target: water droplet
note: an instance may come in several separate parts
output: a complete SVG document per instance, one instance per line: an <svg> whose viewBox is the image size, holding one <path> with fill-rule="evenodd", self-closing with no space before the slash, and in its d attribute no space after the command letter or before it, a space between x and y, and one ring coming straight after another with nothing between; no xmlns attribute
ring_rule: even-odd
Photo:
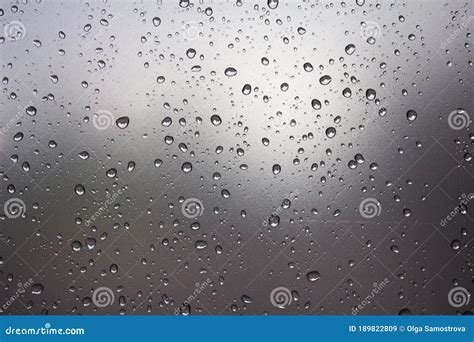
<svg viewBox="0 0 474 342"><path fill-rule="evenodd" d="M414 121L417 117L417 112L413 110L409 110L406 115L407 119L410 121Z"/></svg>
<svg viewBox="0 0 474 342"><path fill-rule="evenodd" d="M32 285L31 292L32 294L37 295L41 294L43 292L44 288L45 287L41 284L37 283L37 284Z"/></svg>
<svg viewBox="0 0 474 342"><path fill-rule="evenodd" d="M71 243L72 250L75 252L77 252L81 251L82 247L82 245L80 241L76 240Z"/></svg>
<svg viewBox="0 0 474 342"><path fill-rule="evenodd" d="M222 197L226 199L228 199L230 197L230 193L227 189L223 189L221 192Z"/></svg>
<svg viewBox="0 0 474 342"><path fill-rule="evenodd" d="M326 75L322 76L319 80L320 84L325 85L329 85L327 84L331 83L332 79L329 75Z"/></svg>
<svg viewBox="0 0 474 342"><path fill-rule="evenodd" d="M26 108L26 113L30 116L35 116L37 112L36 108L34 106L30 106Z"/></svg>
<svg viewBox="0 0 474 342"><path fill-rule="evenodd" d="M351 97L352 93L351 89L347 87L344 90L343 88L343 93L342 91L344 97L349 98Z"/></svg>
<svg viewBox="0 0 474 342"><path fill-rule="evenodd" d="M109 178L114 178L117 174L117 170L114 168L112 168L108 170L107 169L106 176Z"/></svg>
<svg viewBox="0 0 474 342"><path fill-rule="evenodd" d="M278 164L274 164L272 168L272 171L274 175L276 175L280 173L281 171L281 166Z"/></svg>
<svg viewBox="0 0 474 342"><path fill-rule="evenodd" d="M313 67L311 63L307 62L305 63L304 63L303 67L306 72L310 72L313 71Z"/></svg>
<svg viewBox="0 0 474 342"><path fill-rule="evenodd" d="M319 280L321 277L319 272L317 271L311 271L306 274L306 278L310 281L313 282Z"/></svg>
<svg viewBox="0 0 474 342"><path fill-rule="evenodd" d="M186 52L186 54L189 59L193 59L194 58L196 54L196 50L192 48L189 48Z"/></svg>
<svg viewBox="0 0 474 342"><path fill-rule="evenodd" d="M208 245L206 241L202 240L199 240L195 242L195 248L199 250L201 250L207 248Z"/></svg>
<svg viewBox="0 0 474 342"><path fill-rule="evenodd" d="M236 69L232 67L227 67L229 68L226 68L224 72L226 76L231 77L235 76L237 74L237 70Z"/></svg>
<svg viewBox="0 0 474 342"><path fill-rule="evenodd" d="M116 124L118 128L123 129L124 129L129 125L129 121L130 121L128 116L124 116L122 117L121 117L116 120Z"/></svg>
<svg viewBox="0 0 474 342"><path fill-rule="evenodd" d="M252 89L251 88L250 84L245 84L242 89L242 93L245 95L249 95L250 94Z"/></svg>
<svg viewBox="0 0 474 342"><path fill-rule="evenodd" d="M376 91L373 89L369 88L368 90L367 88L366 94L366 98L370 101L374 100L376 97Z"/></svg>
<svg viewBox="0 0 474 342"><path fill-rule="evenodd" d="M222 121L219 115L212 115L211 117L211 121L214 126L219 126L222 122Z"/></svg>
<svg viewBox="0 0 474 342"><path fill-rule="evenodd" d="M451 242L451 247L455 250L456 250L460 249L461 245L461 242L458 240L456 239Z"/></svg>
<svg viewBox="0 0 474 342"><path fill-rule="evenodd" d="M160 26L161 22L161 19L159 17L155 17L151 20L153 21L153 25L156 27Z"/></svg>
<svg viewBox="0 0 474 342"><path fill-rule="evenodd" d="M333 138L336 134L336 129L333 127L328 127L325 132L327 137L329 138Z"/></svg>
<svg viewBox="0 0 474 342"><path fill-rule="evenodd" d="M275 227L279 226L280 222L280 217L277 215L272 214L268 220L269 223L271 227L275 228Z"/></svg>
<svg viewBox="0 0 474 342"><path fill-rule="evenodd" d="M398 314L399 315L411 315L412 313L410 309L406 308L405 308L401 310L400 310Z"/></svg>
<svg viewBox="0 0 474 342"><path fill-rule="evenodd" d="M354 156L354 160L359 164L361 164L365 162L365 160L362 154L359 153Z"/></svg>
<svg viewBox="0 0 474 342"><path fill-rule="evenodd" d="M279 0L267 0L267 4L270 9L275 9L277 8L279 4Z"/></svg>
<svg viewBox="0 0 474 342"><path fill-rule="evenodd" d="M252 301L251 297L250 297L246 295L242 295L241 297L241 301L245 304L251 304L252 302Z"/></svg>
<svg viewBox="0 0 474 342"><path fill-rule="evenodd" d="M356 48L354 44L348 44L345 48L345 52L349 55L351 55L355 52Z"/></svg>
<svg viewBox="0 0 474 342"><path fill-rule="evenodd" d="M311 102L311 104L313 108L313 109L318 110L322 108L321 102L317 99L313 99Z"/></svg>
<svg viewBox="0 0 474 342"><path fill-rule="evenodd" d="M80 196L84 195L85 191L85 187L81 184L79 184L75 186L75 193Z"/></svg>
<svg viewBox="0 0 474 342"><path fill-rule="evenodd" d="M89 157L89 153L87 151L83 151L79 153L79 157L83 160L87 160Z"/></svg>
<svg viewBox="0 0 474 342"><path fill-rule="evenodd" d="M192 171L192 164L190 162L186 162L182 164L182 171L186 173L188 173Z"/></svg>

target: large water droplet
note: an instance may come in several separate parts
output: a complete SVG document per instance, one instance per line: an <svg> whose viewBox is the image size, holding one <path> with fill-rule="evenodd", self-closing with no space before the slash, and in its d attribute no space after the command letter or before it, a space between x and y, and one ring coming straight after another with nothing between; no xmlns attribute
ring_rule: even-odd
<svg viewBox="0 0 474 342"><path fill-rule="evenodd" d="M348 44L345 48L345 52L349 55L351 55L355 52L356 48L354 44Z"/></svg>
<svg viewBox="0 0 474 342"><path fill-rule="evenodd" d="M312 272L308 272L306 276L309 281L313 282L319 280L321 277L319 272L317 271L310 271Z"/></svg>
<svg viewBox="0 0 474 342"><path fill-rule="evenodd" d="M236 69L232 67L227 67L229 68L226 68L224 72L226 76L231 77L235 76L237 74L237 70Z"/></svg>
<svg viewBox="0 0 474 342"><path fill-rule="evenodd" d="M30 106L26 108L26 113L30 116L35 116L37 112L36 108L34 106Z"/></svg>
<svg viewBox="0 0 474 342"><path fill-rule="evenodd" d="M406 116L409 121L413 121L416 120L417 116L417 112L413 110L408 110L407 114L406 115Z"/></svg>
<svg viewBox="0 0 474 342"><path fill-rule="evenodd" d="M125 116L117 119L116 122L117 127L121 129L125 129L129 124L129 117Z"/></svg>
<svg viewBox="0 0 474 342"><path fill-rule="evenodd" d="M317 110L321 109L322 106L320 101L317 99L313 99L311 102L311 104L313 108L313 109Z"/></svg>
<svg viewBox="0 0 474 342"><path fill-rule="evenodd" d="M211 117L211 121L214 126L219 126L222 122L222 121L219 115L212 115Z"/></svg>
<svg viewBox="0 0 474 342"><path fill-rule="evenodd" d="M75 193L80 196L84 195L85 191L85 187L81 184L79 184L75 186Z"/></svg>
<svg viewBox="0 0 474 342"><path fill-rule="evenodd" d="M279 4L279 0L267 0L267 4L270 9L275 9L277 8Z"/></svg>
<svg viewBox="0 0 474 342"><path fill-rule="evenodd" d="M274 175L276 175L280 173L281 171L281 166L278 164L274 164L272 168L272 171Z"/></svg>

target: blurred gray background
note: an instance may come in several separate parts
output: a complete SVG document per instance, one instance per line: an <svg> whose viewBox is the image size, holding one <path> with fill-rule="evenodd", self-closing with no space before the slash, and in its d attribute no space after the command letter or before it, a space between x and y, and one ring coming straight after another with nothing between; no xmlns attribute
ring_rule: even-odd
<svg viewBox="0 0 474 342"><path fill-rule="evenodd" d="M474 104L473 42L474 14L472 1L296 1L199 0L163 1L17 1L0 2L0 52L1 62L0 127L0 313L5 314L212 314L323 314L468 314L474 309L468 293L473 291L473 171L472 159Z"/></svg>

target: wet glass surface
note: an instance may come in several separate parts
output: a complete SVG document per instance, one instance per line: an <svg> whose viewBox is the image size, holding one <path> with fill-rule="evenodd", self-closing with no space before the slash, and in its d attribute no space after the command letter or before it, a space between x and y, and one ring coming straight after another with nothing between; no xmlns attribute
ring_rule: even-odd
<svg viewBox="0 0 474 342"><path fill-rule="evenodd" d="M474 101L473 44L474 18L472 1L277 1L194 1L20 1L3 1L0 5L0 46L2 90L0 101L0 308L1 314L215 314L452 314L472 312L473 195L474 191L472 156Z"/></svg>

